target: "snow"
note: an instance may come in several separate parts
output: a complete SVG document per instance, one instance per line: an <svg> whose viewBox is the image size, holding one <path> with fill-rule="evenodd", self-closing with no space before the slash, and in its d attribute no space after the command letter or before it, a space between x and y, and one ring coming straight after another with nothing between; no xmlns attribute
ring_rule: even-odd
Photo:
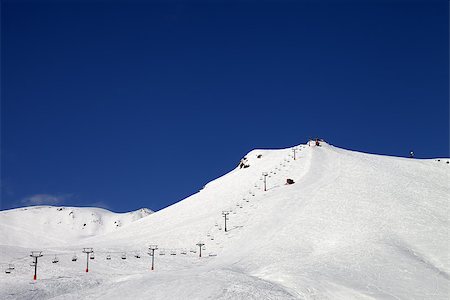
<svg viewBox="0 0 450 300"><path fill-rule="evenodd" d="M151 210L144 208L133 212L125 213L115 213L102 208L80 207L31 206L29 207L19 208L0 212L0 236L2 236L2 245L9 245L27 247L37 246L42 247L68 245L82 238L96 235L113 231L120 227L152 214Z"/></svg>
<svg viewBox="0 0 450 300"><path fill-rule="evenodd" d="M322 142L320 147L300 145L294 161L292 148L272 150L252 150L243 160L249 168L237 168L208 184L199 192L167 208L144 217L119 218L90 208L95 218L88 213L76 222L57 217L60 212L54 207L0 212L1 256L2 269L14 262L16 269L9 274L0 273L0 299L7 299L303 299L450 299L449 221L450 169L447 158L422 160L367 154L341 149ZM33 283L30 250L42 250L44 254L38 265L38 280ZM81 251L83 247L94 247L95 259L90 261L90 272L84 273L86 257ZM155 271L150 270L151 258L147 253L150 244L157 244L159 249L155 251ZM229 210L228 232L224 232L223 210ZM198 257L198 241L205 243L202 258ZM263 172L268 172L267 191L263 191ZM57 264L50 263L56 253L61 261ZM122 226L111 226L111 221L120 219ZM70 260L75 251L79 257L75 263ZM295 184L286 185L286 178L294 179ZM79 227L86 222L90 223L88 230ZM123 252L127 254L127 260L120 259ZM63 208L65 213L77 208ZM142 258L133 257L138 251ZM108 253L113 259L106 260Z"/></svg>

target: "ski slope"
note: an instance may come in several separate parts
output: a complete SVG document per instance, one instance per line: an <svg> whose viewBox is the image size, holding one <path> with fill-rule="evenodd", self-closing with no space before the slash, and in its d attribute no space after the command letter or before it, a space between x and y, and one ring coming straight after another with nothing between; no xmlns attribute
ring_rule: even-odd
<svg viewBox="0 0 450 300"><path fill-rule="evenodd" d="M243 161L247 168L237 168L208 184L199 192L167 208L117 228L56 243L52 241L51 246L23 244L20 229L10 236L8 231L1 231L8 243L2 243L0 260L2 267L13 261L16 268L9 274L0 274L0 299L286 299L450 299L449 223L450 167L447 159L420 160L367 154L342 149L323 143L319 146L298 145L294 161L292 148L275 150L252 150ZM37 281L33 283L29 250L43 250ZM94 247L95 259L90 261L90 273L84 273L86 258L81 252L82 247ZM155 271L150 271L151 257L146 253L150 244L158 245L155 255ZM229 211L226 233L224 226L223 211ZM267 172L267 191L263 190L263 172ZM199 258L199 242L206 244ZM75 262L69 260L75 252L80 258ZM56 254L61 260L52 265L51 260ZM296 181L291 185L285 185L287 177ZM5 211L0 217L0 224L5 224Z"/></svg>

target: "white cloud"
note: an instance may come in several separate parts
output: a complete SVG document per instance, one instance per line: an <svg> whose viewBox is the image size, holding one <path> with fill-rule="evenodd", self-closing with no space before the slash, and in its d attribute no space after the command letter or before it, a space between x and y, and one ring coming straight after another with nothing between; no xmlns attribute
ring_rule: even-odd
<svg viewBox="0 0 450 300"><path fill-rule="evenodd" d="M31 196L26 197L21 200L21 203L25 205L54 205L63 203L66 200L72 196L70 195L60 195L40 194L36 194Z"/></svg>

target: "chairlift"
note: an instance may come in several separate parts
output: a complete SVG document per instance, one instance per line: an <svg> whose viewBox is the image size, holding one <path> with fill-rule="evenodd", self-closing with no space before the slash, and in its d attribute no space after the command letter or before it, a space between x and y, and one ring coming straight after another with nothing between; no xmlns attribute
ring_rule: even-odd
<svg viewBox="0 0 450 300"><path fill-rule="evenodd" d="M59 261L58 256L57 258L56 254L52 261L52 263L58 263Z"/></svg>
<svg viewBox="0 0 450 300"><path fill-rule="evenodd" d="M121 259L124 260L126 259L126 253L122 253Z"/></svg>

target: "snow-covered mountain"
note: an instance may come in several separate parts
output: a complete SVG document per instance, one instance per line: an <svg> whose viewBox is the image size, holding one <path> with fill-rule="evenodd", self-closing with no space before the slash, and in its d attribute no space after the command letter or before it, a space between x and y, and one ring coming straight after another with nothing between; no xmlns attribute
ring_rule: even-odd
<svg viewBox="0 0 450 300"><path fill-rule="evenodd" d="M31 249L2 242L0 261L3 266L13 262L16 267L10 274L0 275L0 298L11 299L149 299L448 299L450 294L449 225L450 168L449 159L412 159L366 154L342 149L323 143L319 146L299 145L293 160L293 148L274 150L254 150L247 154L236 169L206 185L201 191L167 208L118 228L108 230L94 236L75 239L69 244L63 243L41 248L46 256L42 257L37 281L29 288L32 277L28 256ZM96 256L89 273L83 272L86 259L73 262L69 259L75 252L81 255L81 247L94 247ZM150 271L150 256L137 254L146 254L149 244L157 244L159 249L155 253L155 271ZM11 238L8 231L1 231L8 241L22 239L21 232L16 230L16 237ZM222 211L229 211L226 233ZM264 191L263 172L267 172L267 191ZM199 258L199 243L204 244L203 257ZM60 263L52 264L50 259L56 255L60 258ZM5 212L0 217L1 224L5 223ZM287 184L287 179L293 180L294 184Z"/></svg>
<svg viewBox="0 0 450 300"><path fill-rule="evenodd" d="M106 233L116 230L146 216L150 215L153 212L145 207L136 211L125 213L115 213L102 208L80 207L31 206L3 211L0 211L0 235L2 238L1 244L4 245L28 247L43 247L69 245L84 238Z"/></svg>

